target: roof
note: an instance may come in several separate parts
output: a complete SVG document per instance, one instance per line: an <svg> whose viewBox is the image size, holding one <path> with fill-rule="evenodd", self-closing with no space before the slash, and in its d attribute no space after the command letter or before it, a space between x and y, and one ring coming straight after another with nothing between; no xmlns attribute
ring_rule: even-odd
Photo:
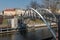
<svg viewBox="0 0 60 40"><path fill-rule="evenodd" d="M14 8L17 10L24 10L26 9L20 8Z"/></svg>
<svg viewBox="0 0 60 40"><path fill-rule="evenodd" d="M3 11L15 11L15 9L13 8L7 8Z"/></svg>

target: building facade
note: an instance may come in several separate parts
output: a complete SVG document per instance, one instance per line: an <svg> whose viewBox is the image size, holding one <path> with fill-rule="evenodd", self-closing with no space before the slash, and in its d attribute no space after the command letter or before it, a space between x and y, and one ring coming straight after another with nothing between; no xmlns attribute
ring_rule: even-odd
<svg viewBox="0 0 60 40"><path fill-rule="evenodd" d="M17 15L20 16L22 13L22 16L25 12L25 9L15 8L17 10L15 10Z"/></svg>
<svg viewBox="0 0 60 40"><path fill-rule="evenodd" d="M6 9L3 11L3 15L9 16L14 15L12 16L16 15L15 9L12 9L8 8L10 9Z"/></svg>
<svg viewBox="0 0 60 40"><path fill-rule="evenodd" d="M11 16L20 15L25 13L25 10L24 9L16 8L8 8L4 10L3 13L3 14L7 16Z"/></svg>
<svg viewBox="0 0 60 40"><path fill-rule="evenodd" d="M8 19L9 24L11 27L12 28L17 28L18 26L18 20L15 16L14 18Z"/></svg>

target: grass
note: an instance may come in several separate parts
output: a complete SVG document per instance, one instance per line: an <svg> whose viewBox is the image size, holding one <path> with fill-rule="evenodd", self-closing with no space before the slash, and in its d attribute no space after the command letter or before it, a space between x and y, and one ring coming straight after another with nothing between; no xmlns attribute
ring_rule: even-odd
<svg viewBox="0 0 60 40"><path fill-rule="evenodd" d="M36 23L45 23L42 21L43 20L37 19L33 21Z"/></svg>
<svg viewBox="0 0 60 40"><path fill-rule="evenodd" d="M42 24L45 23L40 19L34 19L36 20L31 20L27 23L30 24L35 24L33 23Z"/></svg>
<svg viewBox="0 0 60 40"><path fill-rule="evenodd" d="M1 24L8 24L8 20L7 19L3 19L3 23Z"/></svg>

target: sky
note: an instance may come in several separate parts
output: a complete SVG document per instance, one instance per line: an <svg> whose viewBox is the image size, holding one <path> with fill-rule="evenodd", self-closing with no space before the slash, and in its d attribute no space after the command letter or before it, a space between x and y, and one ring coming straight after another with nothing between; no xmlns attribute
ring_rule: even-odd
<svg viewBox="0 0 60 40"><path fill-rule="evenodd" d="M29 4L32 0L0 0L0 10L4 10L6 8L26 8L27 4L28 6ZM40 4L41 4L41 0L35 0Z"/></svg>

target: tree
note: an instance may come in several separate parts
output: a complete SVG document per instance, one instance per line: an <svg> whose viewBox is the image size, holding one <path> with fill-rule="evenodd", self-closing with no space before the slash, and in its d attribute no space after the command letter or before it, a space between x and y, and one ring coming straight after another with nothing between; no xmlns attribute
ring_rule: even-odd
<svg viewBox="0 0 60 40"><path fill-rule="evenodd" d="M29 7L31 7L35 9L40 7L40 5L36 2L38 1L31 1L29 5Z"/></svg>
<svg viewBox="0 0 60 40"><path fill-rule="evenodd" d="M59 3L59 1L57 0L43 0L43 1L45 8L51 9L51 11L55 13L58 9L57 7Z"/></svg>

